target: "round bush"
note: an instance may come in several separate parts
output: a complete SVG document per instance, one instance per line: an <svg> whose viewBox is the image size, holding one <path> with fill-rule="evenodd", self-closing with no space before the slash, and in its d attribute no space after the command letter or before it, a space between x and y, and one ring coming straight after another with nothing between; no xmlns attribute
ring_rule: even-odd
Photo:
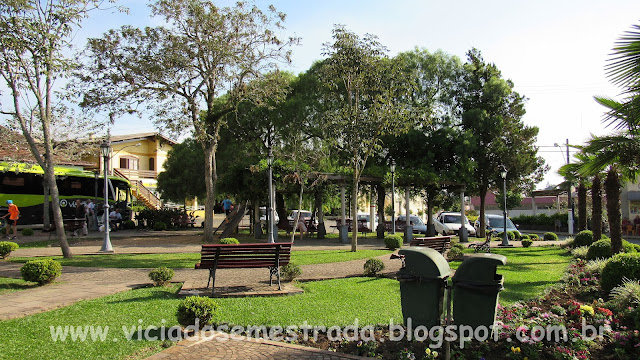
<svg viewBox="0 0 640 360"><path fill-rule="evenodd" d="M51 259L45 259L43 260L30 260L21 267L21 272L22 278L26 281L36 282L40 285L46 284L52 282L57 277L61 275L62 265L58 262Z"/></svg>
<svg viewBox="0 0 640 360"><path fill-rule="evenodd" d="M538 241L539 240L539 236L536 234L530 234L528 235L530 239L534 241Z"/></svg>
<svg viewBox="0 0 640 360"><path fill-rule="evenodd" d="M572 246L575 247L585 246L589 246L594 242L593 239L593 232L589 230L583 230L578 233L575 237Z"/></svg>
<svg viewBox="0 0 640 360"><path fill-rule="evenodd" d="M153 224L153 230L158 231L162 231L167 230L167 224L163 222L159 221Z"/></svg>
<svg viewBox="0 0 640 360"><path fill-rule="evenodd" d="M598 258L602 258L604 259L612 257L612 247L610 239L603 239L593 243L589 248L586 256L587 260L593 260ZM634 244L632 244L625 240L622 240L622 253L633 253L637 252Z"/></svg>
<svg viewBox="0 0 640 360"><path fill-rule="evenodd" d="M521 234L520 239L523 240L528 240L530 239L529 235L525 234Z"/></svg>
<svg viewBox="0 0 640 360"><path fill-rule="evenodd" d="M221 244L238 244L241 242L235 238L223 238L219 240L220 245Z"/></svg>
<svg viewBox="0 0 640 360"><path fill-rule="evenodd" d="M290 282L294 280L294 279L302 274L302 271L299 265L290 262L286 265L281 267L280 270L281 275L284 280Z"/></svg>
<svg viewBox="0 0 640 360"><path fill-rule="evenodd" d="M2 241L1 243L0 241L0 258L4 259L4 258L8 257L11 252L16 250L20 247L19 246L16 242Z"/></svg>
<svg viewBox="0 0 640 360"><path fill-rule="evenodd" d="M123 228L126 229L134 229L136 226L134 221L131 220L127 220L123 222Z"/></svg>
<svg viewBox="0 0 640 360"><path fill-rule="evenodd" d="M547 232L543 235L543 239L546 241L557 241L558 239L558 237L556 233L552 232Z"/></svg>
<svg viewBox="0 0 640 360"><path fill-rule="evenodd" d="M32 236L34 234L34 230L30 228L25 228L21 230L21 234L24 236Z"/></svg>
<svg viewBox="0 0 640 360"><path fill-rule="evenodd" d="M178 323L184 327L198 325L196 326L200 329L209 324L219 305L212 299L207 297L189 296L184 299L179 303L176 314ZM196 323L196 319L198 319L197 324Z"/></svg>
<svg viewBox="0 0 640 360"><path fill-rule="evenodd" d="M451 261L453 260L457 260L462 258L464 254L463 253L463 249L462 249L458 247L453 247L447 252L446 257L447 255L447 260Z"/></svg>
<svg viewBox="0 0 640 360"><path fill-rule="evenodd" d="M522 246L526 248L531 246L533 242L533 241L528 239L524 239L521 241L522 245Z"/></svg>
<svg viewBox="0 0 640 360"><path fill-rule="evenodd" d="M640 280L640 253L624 253L622 254L617 254L608 261L602 270L600 283L603 290L607 294L615 287L623 283L623 277L632 280Z"/></svg>
<svg viewBox="0 0 640 360"><path fill-rule="evenodd" d="M383 262L379 259L375 258L370 258L365 262L364 267L364 275L367 276L375 276L385 268L385 266Z"/></svg>
<svg viewBox="0 0 640 360"><path fill-rule="evenodd" d="M402 235L398 234L391 234L386 236L385 235L384 241L386 248L391 249L389 250L394 250L398 248L401 248L403 243L403 239Z"/></svg>
<svg viewBox="0 0 640 360"><path fill-rule="evenodd" d="M151 280L153 281L155 286L162 286L170 282L174 275L174 270L166 267L159 267L150 271L148 275Z"/></svg>
<svg viewBox="0 0 640 360"><path fill-rule="evenodd" d="M509 231L508 230L507 235L508 240L515 240L515 236L516 236L514 231ZM497 238L493 238L496 240L502 240L504 232L500 232L497 234Z"/></svg>

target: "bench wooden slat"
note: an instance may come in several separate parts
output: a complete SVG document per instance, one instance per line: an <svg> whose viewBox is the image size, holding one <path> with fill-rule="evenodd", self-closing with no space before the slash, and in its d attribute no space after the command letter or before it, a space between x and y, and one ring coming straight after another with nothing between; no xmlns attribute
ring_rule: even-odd
<svg viewBox="0 0 640 360"><path fill-rule="evenodd" d="M427 237L415 238L411 241L410 246L423 246L431 248L443 254L451 247L451 240L452 236L440 236L438 237Z"/></svg>

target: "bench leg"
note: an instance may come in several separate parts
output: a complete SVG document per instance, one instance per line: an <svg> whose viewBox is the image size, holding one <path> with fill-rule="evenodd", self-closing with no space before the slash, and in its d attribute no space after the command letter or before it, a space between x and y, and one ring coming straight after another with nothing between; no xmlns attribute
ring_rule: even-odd
<svg viewBox="0 0 640 360"><path fill-rule="evenodd" d="M280 277L279 267L269 267L270 275L270 286L274 285L273 284L273 276L276 275L278 284L278 290L281 290L281 286Z"/></svg>
<svg viewBox="0 0 640 360"><path fill-rule="evenodd" d="M212 297L215 293L215 269L213 268L211 268L209 273L209 277L207 285L207 289L209 287L209 283L211 283L212 289Z"/></svg>

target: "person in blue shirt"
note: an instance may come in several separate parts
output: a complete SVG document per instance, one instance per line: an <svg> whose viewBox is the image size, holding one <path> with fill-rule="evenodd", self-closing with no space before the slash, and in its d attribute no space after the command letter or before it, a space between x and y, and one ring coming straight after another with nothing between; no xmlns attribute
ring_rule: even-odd
<svg viewBox="0 0 640 360"><path fill-rule="evenodd" d="M225 198L222 202L223 208L226 216L227 216L231 213L232 201L227 198Z"/></svg>

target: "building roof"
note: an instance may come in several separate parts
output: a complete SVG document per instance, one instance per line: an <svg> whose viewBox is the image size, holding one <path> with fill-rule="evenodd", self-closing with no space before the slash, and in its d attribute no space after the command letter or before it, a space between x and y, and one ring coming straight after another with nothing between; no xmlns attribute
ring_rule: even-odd
<svg viewBox="0 0 640 360"><path fill-rule="evenodd" d="M159 137L160 141L168 143L170 145L174 145L178 142L169 138L158 132L149 132L147 133L143 133L120 135L114 135L110 137L111 143L120 143L137 141L151 139L155 139Z"/></svg>

